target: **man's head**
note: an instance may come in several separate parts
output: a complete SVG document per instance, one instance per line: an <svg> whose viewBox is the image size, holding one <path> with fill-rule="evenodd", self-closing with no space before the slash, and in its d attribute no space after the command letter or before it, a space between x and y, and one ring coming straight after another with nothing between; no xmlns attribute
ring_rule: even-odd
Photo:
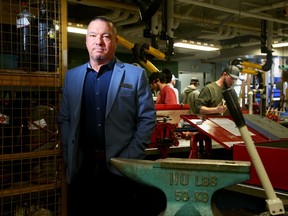
<svg viewBox="0 0 288 216"><path fill-rule="evenodd" d="M239 77L240 71L238 67L234 65L229 65L225 67L223 71L224 72L225 72L234 79L236 80L240 78Z"/></svg>
<svg viewBox="0 0 288 216"><path fill-rule="evenodd" d="M240 71L239 68L234 65L229 65L225 67L222 73L222 77L224 77L223 80L223 84L225 88L230 88L234 83L234 82L238 80L239 78Z"/></svg>
<svg viewBox="0 0 288 216"><path fill-rule="evenodd" d="M164 73L166 77L166 83L170 83L172 79L172 73L169 69L165 68L162 70L162 73Z"/></svg>
<svg viewBox="0 0 288 216"><path fill-rule="evenodd" d="M192 77L190 81L190 85L193 85L197 87L199 84L199 79L196 77Z"/></svg>
<svg viewBox="0 0 288 216"><path fill-rule="evenodd" d="M154 90L158 91L162 88L160 88L164 83L166 86L166 75L164 73L160 72L153 72L149 77L149 82L151 86Z"/></svg>
<svg viewBox="0 0 288 216"><path fill-rule="evenodd" d="M117 31L111 20L106 17L100 16L99 16L95 18L89 23L87 30L86 39L86 46L91 60L98 63L99 64L105 64L107 63L114 58L117 45L118 41L117 36Z"/></svg>

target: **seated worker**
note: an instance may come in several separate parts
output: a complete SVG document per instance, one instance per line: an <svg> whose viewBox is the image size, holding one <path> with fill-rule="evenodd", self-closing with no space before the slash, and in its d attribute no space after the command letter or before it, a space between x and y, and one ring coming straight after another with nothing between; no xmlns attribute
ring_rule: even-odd
<svg viewBox="0 0 288 216"><path fill-rule="evenodd" d="M149 77L149 81L152 88L154 90L159 92L157 95L156 104L177 104L177 101L175 93L173 89L169 87L166 83L166 76L164 73L158 72L153 72Z"/></svg>
<svg viewBox="0 0 288 216"><path fill-rule="evenodd" d="M220 78L216 81L204 86L200 92L200 93L197 99L195 100L196 114L205 115L227 115L230 113L229 112L226 106L223 102L223 96L222 92L227 89L233 86L235 82L239 79L239 75L240 71L239 68L233 65L229 65L224 68Z"/></svg>

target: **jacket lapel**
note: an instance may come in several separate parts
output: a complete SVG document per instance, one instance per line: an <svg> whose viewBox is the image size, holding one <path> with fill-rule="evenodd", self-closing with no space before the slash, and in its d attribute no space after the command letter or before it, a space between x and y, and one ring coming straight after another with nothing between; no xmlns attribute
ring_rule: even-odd
<svg viewBox="0 0 288 216"><path fill-rule="evenodd" d="M120 62L117 61L115 64L111 79L109 88L107 96L106 114L106 118L107 117L112 108L114 102L117 95L118 90L124 73L124 64Z"/></svg>

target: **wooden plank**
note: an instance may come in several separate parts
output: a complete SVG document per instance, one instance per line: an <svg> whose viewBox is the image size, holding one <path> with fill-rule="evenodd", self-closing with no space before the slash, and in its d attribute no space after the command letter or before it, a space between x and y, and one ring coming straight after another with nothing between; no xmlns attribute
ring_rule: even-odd
<svg viewBox="0 0 288 216"><path fill-rule="evenodd" d="M36 185L30 184L32 185L27 185L23 183L19 188L15 187L16 188L10 188L2 190L0 190L0 197L11 196L23 194L37 192L42 191L46 191L58 188L62 187L61 186L61 184L56 183L44 184L40 185L34 184Z"/></svg>
<svg viewBox="0 0 288 216"><path fill-rule="evenodd" d="M2 69L0 72L1 79L0 84L2 86L22 86L22 87L26 86L33 87L31 86L40 87L61 87L61 81L58 73L48 73L38 72L28 73L22 72L24 73L19 73L10 72L6 70L5 69L5 73Z"/></svg>
<svg viewBox="0 0 288 216"><path fill-rule="evenodd" d="M9 154L0 155L0 161L16 160L25 159L35 158L47 156L52 156L61 155L61 150L59 149L54 149L52 150L43 151L31 152L25 152Z"/></svg>

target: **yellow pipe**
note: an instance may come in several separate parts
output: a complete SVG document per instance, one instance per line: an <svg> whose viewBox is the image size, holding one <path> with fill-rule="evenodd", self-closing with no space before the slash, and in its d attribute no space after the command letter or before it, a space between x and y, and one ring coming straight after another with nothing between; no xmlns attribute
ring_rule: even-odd
<svg viewBox="0 0 288 216"><path fill-rule="evenodd" d="M132 50L132 49L134 46L135 45L122 37L118 35L117 34L118 42L118 43L122 45L128 49Z"/></svg>
<svg viewBox="0 0 288 216"><path fill-rule="evenodd" d="M159 71L151 62L147 60L146 62L142 61L139 62L147 69L151 72L153 73L154 72L159 72Z"/></svg>
<svg viewBox="0 0 288 216"><path fill-rule="evenodd" d="M127 49L132 50L134 46L135 45L122 37L118 35L117 34L118 42L118 43L122 45L127 48ZM148 60L145 62L140 60L140 62L145 68L151 72L159 72L159 70ZM162 53L161 52L157 50L158 51L157 53L155 48L151 49L149 47L149 53L151 54L153 53L159 57L161 57L163 56L158 53ZM145 50L146 52L146 49Z"/></svg>
<svg viewBox="0 0 288 216"><path fill-rule="evenodd" d="M162 60L166 60L166 55L162 52L156 49L151 46L150 45L148 49L144 49L146 52L156 57L157 58Z"/></svg>
<svg viewBox="0 0 288 216"><path fill-rule="evenodd" d="M253 75L257 75L258 73L259 72L253 69L243 68L241 71L241 73L252 74Z"/></svg>
<svg viewBox="0 0 288 216"><path fill-rule="evenodd" d="M241 65L252 68L261 69L262 69L262 65L260 65L258 64L245 61L244 60L241 64Z"/></svg>
<svg viewBox="0 0 288 216"><path fill-rule="evenodd" d="M145 47L144 51L150 54L159 59L164 60L166 59L166 55L162 52L156 49L151 46L149 46L147 50ZM118 42L122 45L126 47L126 48L131 50L134 46L135 45L122 37L118 35L117 34Z"/></svg>

